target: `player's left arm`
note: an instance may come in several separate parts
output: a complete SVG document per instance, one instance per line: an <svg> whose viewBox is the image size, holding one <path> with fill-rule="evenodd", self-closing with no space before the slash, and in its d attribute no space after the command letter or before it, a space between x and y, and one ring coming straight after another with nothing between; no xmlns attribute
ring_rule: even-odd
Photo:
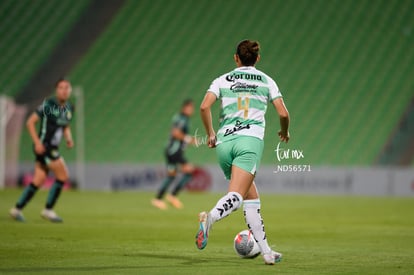
<svg viewBox="0 0 414 275"><path fill-rule="evenodd" d="M273 100L272 103L274 106L279 116L281 129L278 133L279 136L281 140L282 141L287 143L289 141L290 137L289 130L290 118L289 113L284 103L283 98L280 97Z"/></svg>
<svg viewBox="0 0 414 275"><path fill-rule="evenodd" d="M64 137L66 141L66 144L68 148L72 148L74 145L74 144L73 140L70 126L69 125L65 127L64 126L63 133Z"/></svg>
<svg viewBox="0 0 414 275"><path fill-rule="evenodd" d="M270 101L271 101L279 116L280 122L280 126L281 128L278 134L281 140L282 141L287 143L289 141L290 137L289 131L290 117L288 110L285 104L281 93L276 83L271 79L269 94Z"/></svg>
<svg viewBox="0 0 414 275"><path fill-rule="evenodd" d="M201 116L203 123L204 126L208 136L208 146L213 149L216 145L216 136L215 131L213 127L211 109L212 106L215 102L217 98L215 94L212 92L207 92L201 104L200 109Z"/></svg>

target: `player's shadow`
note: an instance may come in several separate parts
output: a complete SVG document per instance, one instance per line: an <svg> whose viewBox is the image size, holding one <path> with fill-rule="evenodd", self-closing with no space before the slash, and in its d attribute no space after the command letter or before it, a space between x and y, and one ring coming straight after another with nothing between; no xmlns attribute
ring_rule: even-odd
<svg viewBox="0 0 414 275"><path fill-rule="evenodd" d="M43 266L45 267L33 267L27 268L23 267L11 268L0 268L0 274L7 273L19 273L17 274L26 273L35 273L48 274L46 273L55 274L66 273L87 272L95 272L113 270L126 270L130 269L132 270L137 269L141 269L144 267L136 266L103 266L95 267L97 266L85 267L49 267Z"/></svg>
<svg viewBox="0 0 414 275"><path fill-rule="evenodd" d="M150 253L138 252L137 253L123 254L124 257L137 257L157 259L162 260L156 265L124 265L122 266L118 265L79 267L74 266L72 267L49 267L45 266L41 267L33 267L27 268L23 267L11 268L0 268L0 274L7 273L49 273L53 274L79 272L94 272L114 270L118 271L137 270L143 270L158 269L163 266L163 260L174 260L175 264L172 265L170 261L166 264L169 268L173 267L177 267L201 265L216 266L220 267L224 264L228 266L232 265L239 266L240 262L236 258L212 257L203 258L202 256L191 255L177 255L161 253L157 254L153 252Z"/></svg>
<svg viewBox="0 0 414 275"><path fill-rule="evenodd" d="M127 254L123 256L136 257L143 257L163 260L167 259L174 260L180 265L197 265L209 263L210 267L213 262L215 265L220 266L225 263L226 265L230 264L239 265L240 263L237 258L232 257L226 258L222 256L218 257L211 257L210 255L207 257L197 256L197 251L192 255L179 255L160 253L156 253L152 252L150 253L140 252L135 253Z"/></svg>

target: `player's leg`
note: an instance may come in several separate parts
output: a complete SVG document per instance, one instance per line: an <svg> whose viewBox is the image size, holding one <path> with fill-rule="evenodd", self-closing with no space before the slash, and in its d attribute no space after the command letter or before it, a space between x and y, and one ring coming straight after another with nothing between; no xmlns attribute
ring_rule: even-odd
<svg viewBox="0 0 414 275"><path fill-rule="evenodd" d="M52 222L62 222L63 220L53 211L53 207L54 207L60 195L63 188L64 182L68 180L69 176L68 170L64 160L61 156L56 159L52 160L51 159L48 165L49 169L54 173L55 177L55 181L51 187L48 194L47 200L45 205L45 209L41 212L41 216L46 219Z"/></svg>
<svg viewBox="0 0 414 275"><path fill-rule="evenodd" d="M254 177L252 174L237 166L233 165L231 169L231 177L227 194L218 200L218 201L214 208L210 212L211 220L212 224L226 217L231 213L239 208L243 204L243 199L248 192L252 184Z"/></svg>
<svg viewBox="0 0 414 275"><path fill-rule="evenodd" d="M191 179L194 171L194 166L190 163L189 163L185 161L184 162L181 166L181 170L183 174L182 178L180 180L175 187L172 192L171 195L167 195L167 199L175 208L179 209L183 208L183 205L181 201L177 197L179 193L187 184Z"/></svg>
<svg viewBox="0 0 414 275"><path fill-rule="evenodd" d="M219 200L214 208L208 213L204 212L200 213L200 228L196 238L197 248L202 249L207 245L209 230L213 223L226 217L241 206L245 197L247 196L252 185L256 171L259 166L263 148L263 141L259 139L250 137L239 137L236 141L226 142L218 145L216 149L222 170L228 179L230 178L228 193Z"/></svg>
<svg viewBox="0 0 414 275"><path fill-rule="evenodd" d="M271 250L268 244L263 220L260 211L261 205L259 195L255 183L253 182L245 198L243 207L244 211L244 215L246 223L249 229L253 234L259 246L264 259L266 264L273 264L281 260L282 256L280 253Z"/></svg>
<svg viewBox="0 0 414 275"><path fill-rule="evenodd" d="M216 149L217 154L221 168L224 173L226 178L230 180L228 191L228 193L217 201L216 205L212 208L210 212L201 212L199 215L199 230L196 236L196 244L199 249L204 249L207 244L209 231L213 223L227 217L232 212L238 209L242 204L244 195L246 194L249 189L254 177L253 174L248 172L234 164L237 163L236 159L240 157L235 149L237 142L230 141L219 144Z"/></svg>
<svg viewBox="0 0 414 275"><path fill-rule="evenodd" d="M162 184L156 195L156 198L160 200L162 200L169 187L176 177L177 169L175 165L168 167L167 175Z"/></svg>
<svg viewBox="0 0 414 275"><path fill-rule="evenodd" d="M169 187L174 180L176 175L176 170L177 170L176 166L172 166L168 168L167 176L166 177L163 181L160 188L157 192L156 197L151 201L152 205L162 210L164 210L168 208L166 204L163 200L163 198Z"/></svg>
<svg viewBox="0 0 414 275"><path fill-rule="evenodd" d="M243 198L249 189L254 177L252 174L234 165L231 168L231 178L229 186L228 193L217 201L215 207L213 207L209 213L205 212L201 212L199 215L199 219L200 227L198 232L196 236L196 244L199 249L203 249L206 247L211 226L216 222L226 217L238 209L239 209L243 202Z"/></svg>
<svg viewBox="0 0 414 275"><path fill-rule="evenodd" d="M256 171L259 166L263 148L263 141L259 139L251 137L240 137L234 142L228 142L222 144L229 144L233 147L220 149L221 143L217 148L218 153L221 166L227 177L230 177L230 181L229 185L228 194L219 200L215 207L210 212L211 218L213 223L227 216L233 211L237 210L242 204L243 200L248 194L252 186ZM229 163L231 166L231 170L229 175L228 168ZM227 155L231 155L235 157L231 160Z"/></svg>
<svg viewBox="0 0 414 275"><path fill-rule="evenodd" d="M34 176L32 181L29 185L25 187L14 208L10 209L10 216L14 219L18 221L25 221L24 217L22 213L22 210L32 198L35 194L40 186L45 182L47 176L48 170L46 166L40 162L36 160L34 171Z"/></svg>
<svg viewBox="0 0 414 275"><path fill-rule="evenodd" d="M163 198L168 189L175 178L177 173L177 163L173 155L168 155L170 154L166 153L167 169L167 174L166 178L162 182L161 186L157 192L155 198L151 200L151 204L155 207L160 208L158 209L164 210L168 208L166 204L163 200Z"/></svg>

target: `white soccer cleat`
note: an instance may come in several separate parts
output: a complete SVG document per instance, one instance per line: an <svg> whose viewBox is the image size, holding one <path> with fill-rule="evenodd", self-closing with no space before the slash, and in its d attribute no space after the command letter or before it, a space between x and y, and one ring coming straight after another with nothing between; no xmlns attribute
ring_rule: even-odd
<svg viewBox="0 0 414 275"><path fill-rule="evenodd" d="M63 219L58 216L53 210L49 209L43 209L41 213L41 217L45 219L55 223L59 223L63 222Z"/></svg>
<svg viewBox="0 0 414 275"><path fill-rule="evenodd" d="M20 210L15 207L11 208L13 209L10 209L9 213L12 218L17 221L21 222L25 222L25 219L23 214L21 210Z"/></svg>
<svg viewBox="0 0 414 275"><path fill-rule="evenodd" d="M263 257L265 264L269 265L273 265L278 262L280 262L282 258L282 254L275 251L271 251L270 253L263 254Z"/></svg>

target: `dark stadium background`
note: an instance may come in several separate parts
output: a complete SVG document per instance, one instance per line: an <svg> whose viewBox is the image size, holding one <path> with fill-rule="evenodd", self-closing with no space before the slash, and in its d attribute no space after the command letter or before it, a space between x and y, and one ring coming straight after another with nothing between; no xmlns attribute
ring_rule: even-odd
<svg viewBox="0 0 414 275"><path fill-rule="evenodd" d="M117 165L163 165L162 151L167 139L171 116L176 113L183 98L192 97L198 105L213 78L235 67L232 57L236 43L245 38L258 39L262 47L262 58L258 67L276 79L291 114L291 142L284 147L303 151L306 159L285 161L289 164L308 164L314 167L413 167L414 138L413 121L414 29L412 1L372 1L364 0L332 1L328 0L264 1L189 1L96 1L90 0L64 1L17 1L8 0L0 2L0 86L0 93L13 98L18 104L25 105L28 113L53 91L53 83L59 76L67 76L75 87L80 87L84 94L84 157L86 165L112 164ZM269 106L263 165L278 165L274 150L277 144L278 119L274 110ZM215 153L204 146L187 150L188 158L199 166L216 164ZM33 156L27 131L23 129L18 154L19 163L31 165ZM201 135L205 134L197 112L192 121L192 131ZM61 150L70 165L76 162L76 150ZM76 136L76 119L73 128Z"/></svg>
<svg viewBox="0 0 414 275"><path fill-rule="evenodd" d="M414 0L25 0L0 0L0 274L236 274L414 274ZM168 137L171 119L185 98L192 97L198 106L212 80L235 67L232 57L238 42L247 38L261 42L261 60L257 66L277 81L291 115L290 142L278 145L279 120L273 107L269 106L263 160L255 180L259 190L267 237L272 248L283 253L283 261L274 266L265 266L261 257L251 260L240 259L233 250L235 235L246 227L241 209L213 226L207 249L200 251L194 246L194 236L199 227L197 213L210 209L226 191L227 184L217 163L215 152L203 145L188 148L186 154L199 168L186 192L179 193L185 208L162 211L152 206L151 201L166 172L163 153ZM76 148L68 151L63 143L60 150L69 166L71 188L75 183L79 189L64 191L55 209L64 220L63 224L52 224L38 216L50 192L41 189L24 210L26 223L15 222L7 213L22 193L21 185L30 183L34 165L32 147L24 122L33 109L52 93L55 81L64 75L72 82L76 111L72 127ZM197 111L192 120L191 132L205 142L201 121ZM279 161L275 152L277 148L290 153ZM51 174L43 189L55 181ZM215 105L214 114L218 118L219 107Z"/></svg>

